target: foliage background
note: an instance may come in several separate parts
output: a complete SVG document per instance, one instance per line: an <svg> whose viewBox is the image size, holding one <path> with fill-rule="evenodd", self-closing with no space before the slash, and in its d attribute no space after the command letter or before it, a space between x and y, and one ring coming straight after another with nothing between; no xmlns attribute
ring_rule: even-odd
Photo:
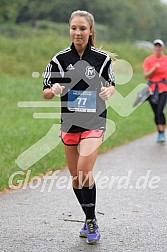
<svg viewBox="0 0 167 252"><path fill-rule="evenodd" d="M138 39L143 40L148 40L152 41L154 38L161 37L165 42L167 39L167 18L166 20L167 12L167 5L159 0L123 0L125 1L119 0L91 0L49 0L8 0L1 0L0 15L0 23L11 22L18 24L25 22L31 23L34 27L36 25L38 20L46 20L61 23L68 22L71 12L78 9L82 9L90 11L95 17L96 22L106 26L108 33L108 39L113 41L122 40L134 40Z"/></svg>

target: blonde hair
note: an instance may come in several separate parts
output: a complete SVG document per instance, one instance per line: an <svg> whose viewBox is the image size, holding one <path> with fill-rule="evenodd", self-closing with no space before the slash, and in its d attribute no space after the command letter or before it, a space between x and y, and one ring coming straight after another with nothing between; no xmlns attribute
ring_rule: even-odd
<svg viewBox="0 0 167 252"><path fill-rule="evenodd" d="M92 34L92 35L89 36L89 41L92 46L95 46L95 23L94 18L92 14L86 11L76 10L78 11L74 11L71 15L69 22L69 24L70 24L73 18L77 16L84 17L85 17L88 22L89 23Z"/></svg>
<svg viewBox="0 0 167 252"><path fill-rule="evenodd" d="M102 45L100 48L100 50L101 50L107 54L111 59L113 61L119 60L116 58L119 56L115 53L113 53L107 50L103 49Z"/></svg>

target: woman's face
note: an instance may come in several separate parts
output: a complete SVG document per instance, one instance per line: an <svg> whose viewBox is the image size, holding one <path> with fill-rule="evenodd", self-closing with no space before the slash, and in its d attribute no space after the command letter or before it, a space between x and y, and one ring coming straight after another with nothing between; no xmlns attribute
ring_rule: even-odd
<svg viewBox="0 0 167 252"><path fill-rule="evenodd" d="M70 36L71 40L74 44L76 46L86 47L87 44L89 39L89 36L92 35L92 32L90 28L90 24L89 23L85 17L77 16L76 16L71 20L70 27Z"/></svg>
<svg viewBox="0 0 167 252"><path fill-rule="evenodd" d="M154 46L154 50L155 54L160 55L163 51L163 47L159 44L155 44Z"/></svg>

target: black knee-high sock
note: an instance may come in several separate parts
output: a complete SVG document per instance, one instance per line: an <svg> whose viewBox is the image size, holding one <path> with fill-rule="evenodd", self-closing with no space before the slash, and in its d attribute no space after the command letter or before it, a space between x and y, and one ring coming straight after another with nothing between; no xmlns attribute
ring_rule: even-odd
<svg viewBox="0 0 167 252"><path fill-rule="evenodd" d="M84 204L86 211L86 219L91 219L95 218L95 212L96 196L96 187L95 183L90 187L83 187L81 193L82 191L82 196Z"/></svg>
<svg viewBox="0 0 167 252"><path fill-rule="evenodd" d="M81 191L81 189L77 189L73 187L74 192L83 210L86 216L86 209L84 205L83 199Z"/></svg>

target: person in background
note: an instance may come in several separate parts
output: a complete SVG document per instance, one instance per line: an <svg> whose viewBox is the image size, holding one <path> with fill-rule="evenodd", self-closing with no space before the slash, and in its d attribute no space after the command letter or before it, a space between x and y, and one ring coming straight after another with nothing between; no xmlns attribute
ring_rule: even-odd
<svg viewBox="0 0 167 252"><path fill-rule="evenodd" d="M167 57L163 52L164 47L164 43L161 39L157 39L153 41L154 48L153 46L154 54L151 55L145 58L143 65L144 73L144 77L148 80L149 90L151 94L148 99L150 103L152 109L154 113L155 118L155 122L157 129L158 134L157 138L157 142L160 143L165 142L165 130L166 120L164 112L164 109L167 102Z"/></svg>
<svg viewBox="0 0 167 252"><path fill-rule="evenodd" d="M96 196L96 187L92 172L98 154L99 148L103 140L103 137L106 126L106 109L105 102L109 97L113 95L115 88L115 81L111 59L108 54L94 47L94 37L95 33L94 22L94 18L92 14L88 12L79 10L72 13L69 23L70 25L70 37L72 43L70 47L56 54L46 68L44 75L43 95L45 99L52 99L57 95L61 95L61 137L64 147L68 166L72 179L72 184L74 192L80 204L85 215L85 221L79 236L87 238L87 243L94 244L100 239L100 235L95 214ZM59 77L63 77L67 73L73 76L71 83L67 83L62 85L56 81L54 77L57 72ZM74 81L78 78L76 83Z"/></svg>

